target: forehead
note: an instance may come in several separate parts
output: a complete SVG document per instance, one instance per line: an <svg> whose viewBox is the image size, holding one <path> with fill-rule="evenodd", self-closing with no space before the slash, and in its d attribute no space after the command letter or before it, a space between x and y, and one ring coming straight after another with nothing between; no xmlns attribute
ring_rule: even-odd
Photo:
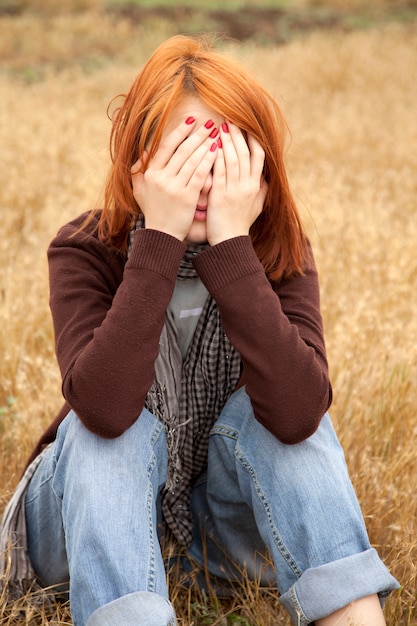
<svg viewBox="0 0 417 626"><path fill-rule="evenodd" d="M189 117L192 116L196 119L196 124L193 132L200 126L208 120L212 119L218 127L224 120L224 117L220 115L209 107L197 96L189 96L172 110L166 127L164 131L164 134L171 132L173 130Z"/></svg>

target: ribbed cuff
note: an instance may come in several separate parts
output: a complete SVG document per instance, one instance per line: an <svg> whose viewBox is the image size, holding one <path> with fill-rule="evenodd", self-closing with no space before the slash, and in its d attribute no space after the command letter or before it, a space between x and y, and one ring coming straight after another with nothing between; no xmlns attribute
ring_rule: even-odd
<svg viewBox="0 0 417 626"><path fill-rule="evenodd" d="M178 272L180 262L186 250L186 245L181 241L170 235L157 230L147 229L140 229L135 234L135 238L131 253L126 265L127 268L142 269L153 271L170 279L175 278Z"/></svg>
<svg viewBox="0 0 417 626"><path fill-rule="evenodd" d="M201 279L210 292L214 293L223 287L240 279L249 275L260 272L264 272L263 267L259 260L253 247L252 242L249 236L240 236L234 238L228 239L212 247L211 246L194 258L193 263Z"/></svg>

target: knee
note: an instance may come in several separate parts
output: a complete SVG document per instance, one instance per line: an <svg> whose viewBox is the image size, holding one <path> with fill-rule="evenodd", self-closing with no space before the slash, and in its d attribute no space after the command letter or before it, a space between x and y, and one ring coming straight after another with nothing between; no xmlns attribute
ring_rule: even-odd
<svg viewBox="0 0 417 626"><path fill-rule="evenodd" d="M208 454L208 472L209 476L216 472L223 476L235 476L235 479L242 468L255 468L257 464L257 457L262 450L262 456L268 446L267 440L272 439L277 443L279 442L256 420L250 399L243 387L231 395L211 431Z"/></svg>
<svg viewBox="0 0 417 626"><path fill-rule="evenodd" d="M55 444L55 470L54 485L58 492L62 491L69 477L80 486L96 485L102 483L106 476L112 481L117 481L118 477L123 477L127 480L130 475L138 480L141 475L146 478L156 475L159 482L163 483L166 479L167 465L167 450L165 434L162 424L147 410L143 410L134 424L118 438L105 439L89 431L73 411L70 412L59 427Z"/></svg>
<svg viewBox="0 0 417 626"><path fill-rule="evenodd" d="M251 423L256 420L251 402L249 396L246 391L245 387L241 387L231 395L222 410L216 422L213 430L215 431L218 426L240 433L247 427L247 423Z"/></svg>

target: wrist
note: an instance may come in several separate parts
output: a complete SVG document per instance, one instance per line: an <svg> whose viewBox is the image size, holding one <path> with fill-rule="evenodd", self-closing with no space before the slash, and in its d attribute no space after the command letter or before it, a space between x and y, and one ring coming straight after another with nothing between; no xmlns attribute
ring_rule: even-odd
<svg viewBox="0 0 417 626"><path fill-rule="evenodd" d="M156 231L175 238L182 242L183 242L185 237L184 237L179 233L173 229L168 228L165 226L156 225L150 224L145 224L144 230L149 230Z"/></svg>
<svg viewBox="0 0 417 626"><path fill-rule="evenodd" d="M225 241L236 238L249 235L249 233L244 231L232 231L228 232L225 232L216 236L212 237L208 236L208 241L210 246L214 246L224 242Z"/></svg>

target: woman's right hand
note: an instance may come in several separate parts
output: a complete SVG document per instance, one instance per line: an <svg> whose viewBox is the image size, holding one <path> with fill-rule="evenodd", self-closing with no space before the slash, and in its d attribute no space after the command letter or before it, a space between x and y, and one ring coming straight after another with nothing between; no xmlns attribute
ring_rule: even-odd
<svg viewBox="0 0 417 626"><path fill-rule="evenodd" d="M159 146L154 156L150 160L146 151L132 167L132 177L133 195L145 218L145 226L171 235L183 241L189 232L193 221L200 192L215 160L218 143L210 136L215 128L210 120L193 132L195 125L195 118L189 118L165 136L163 135Z"/></svg>

